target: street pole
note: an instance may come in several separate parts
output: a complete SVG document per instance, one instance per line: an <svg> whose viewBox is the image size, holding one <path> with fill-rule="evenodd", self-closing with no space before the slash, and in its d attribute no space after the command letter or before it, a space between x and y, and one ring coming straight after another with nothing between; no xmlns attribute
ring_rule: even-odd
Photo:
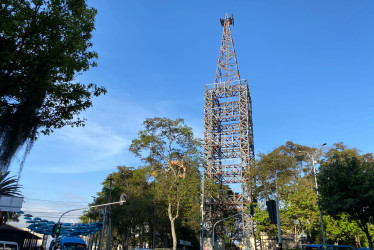
<svg viewBox="0 0 374 250"><path fill-rule="evenodd" d="M201 244L200 249L203 250L204 248L204 205L205 201L204 190L204 175L205 171L204 170L204 165L203 167L203 171L201 189L202 189L201 198Z"/></svg>
<svg viewBox="0 0 374 250"><path fill-rule="evenodd" d="M322 212L320 206L320 201L319 196L317 179L316 175L315 158L316 154L318 149L316 149L313 154L311 154L308 152L306 152L306 155L310 157L312 161L312 169L314 177L316 193L317 195L317 202L320 218L321 228L323 240L323 245L325 245L326 244L325 237L324 227L323 220ZM327 144L328 143L324 143L319 146L320 149L319 150L321 150L321 148ZM301 151L300 151L298 152L303 152Z"/></svg>
<svg viewBox="0 0 374 250"><path fill-rule="evenodd" d="M105 227L106 219L107 207L106 205L104 209L103 220L103 226L101 230L101 234L99 244L98 250L101 250L102 249L102 245L104 236Z"/></svg>
<svg viewBox="0 0 374 250"><path fill-rule="evenodd" d="M107 241L107 245L106 249L109 250L111 249L111 205L109 205L108 220L108 228ZM113 181L112 174L109 179L110 181L110 187L109 189L110 193L109 198L110 200L108 201L112 202L112 179Z"/></svg>
<svg viewBox="0 0 374 250"><path fill-rule="evenodd" d="M278 236L278 243L280 250L282 250L282 239L280 223L280 219L279 206L279 202L278 195L276 195L276 208L277 220Z"/></svg>
<svg viewBox="0 0 374 250"><path fill-rule="evenodd" d="M315 154L314 154L311 156L312 160L312 166L314 175L315 185L317 196L317 202L319 211L321 227L323 240L323 245L325 245L326 244L325 239L325 234L324 229L323 218L320 206L320 201L319 197L318 186L316 174L315 161L314 156L315 158Z"/></svg>
<svg viewBox="0 0 374 250"><path fill-rule="evenodd" d="M228 217L220 220L214 223L212 231L212 250L214 250L215 241L214 238L215 226L219 223L230 218L240 215L242 215L245 211L238 213Z"/></svg>

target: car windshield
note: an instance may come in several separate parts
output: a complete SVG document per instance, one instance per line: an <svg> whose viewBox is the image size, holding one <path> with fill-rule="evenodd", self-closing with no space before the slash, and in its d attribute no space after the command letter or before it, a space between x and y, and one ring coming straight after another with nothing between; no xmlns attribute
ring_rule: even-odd
<svg viewBox="0 0 374 250"><path fill-rule="evenodd" d="M63 250L86 250L86 246L84 244L78 243L64 243L63 248Z"/></svg>

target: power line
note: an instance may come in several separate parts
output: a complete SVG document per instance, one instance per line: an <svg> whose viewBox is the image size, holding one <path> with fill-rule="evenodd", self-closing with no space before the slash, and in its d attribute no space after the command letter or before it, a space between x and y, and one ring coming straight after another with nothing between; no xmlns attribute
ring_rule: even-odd
<svg viewBox="0 0 374 250"><path fill-rule="evenodd" d="M25 212L29 212L28 211L32 213L34 212L35 213L62 213L66 211L66 209L61 209L57 210L46 208L45 209L41 208L36 208L38 207L32 208L25 208L25 206L22 210ZM83 212L83 210L81 211L73 211L74 214L74 212L81 213Z"/></svg>
<svg viewBox="0 0 374 250"><path fill-rule="evenodd" d="M30 212L34 214L34 218L36 213L37 216L39 214L44 215L57 214L61 214L64 212L44 212L32 211ZM75 216L81 216L84 214L72 214Z"/></svg>
<svg viewBox="0 0 374 250"><path fill-rule="evenodd" d="M49 212L47 211L54 212L63 212L67 210L64 208L55 209L54 207L49 208L47 207L38 207L34 206L36 207L23 207L22 209L23 211L27 210L32 211L45 211ZM86 209L89 210L89 208ZM83 209L82 210L83 212Z"/></svg>
<svg viewBox="0 0 374 250"><path fill-rule="evenodd" d="M25 197L26 200L30 200L41 201L46 202L61 203L70 203L77 204L75 203L82 204L88 204L91 202L82 202L62 201L51 200L37 199L33 198Z"/></svg>

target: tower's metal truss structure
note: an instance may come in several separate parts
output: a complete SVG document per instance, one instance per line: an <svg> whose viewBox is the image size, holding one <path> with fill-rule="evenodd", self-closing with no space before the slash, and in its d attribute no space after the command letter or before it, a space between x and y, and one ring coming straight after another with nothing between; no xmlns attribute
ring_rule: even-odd
<svg viewBox="0 0 374 250"><path fill-rule="evenodd" d="M204 182L212 184L219 187L218 194L210 197L205 197L208 203L205 203L205 212L204 227L206 234L210 235L213 224L224 216L222 212L224 209L234 211L241 212L247 210L247 206L251 201L251 188L247 185L249 176L254 160L253 126L252 119L252 107L250 94L247 81L240 78L236 56L231 32L230 25L234 24L234 19L226 14L225 19L220 19L223 31L215 80L213 84L207 84L205 87L204 116L204 157L206 163L204 167ZM249 237L253 229L252 219L248 213L243 213L242 219L240 223L242 231L242 237Z"/></svg>

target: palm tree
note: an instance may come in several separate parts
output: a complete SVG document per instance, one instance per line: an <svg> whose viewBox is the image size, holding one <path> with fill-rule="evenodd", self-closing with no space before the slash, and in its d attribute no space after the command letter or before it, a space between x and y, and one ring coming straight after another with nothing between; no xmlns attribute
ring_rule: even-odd
<svg viewBox="0 0 374 250"><path fill-rule="evenodd" d="M0 197L1 195L14 196L21 196L20 187L17 180L13 175L13 177L9 177L10 172L8 171L4 171L6 172L0 172Z"/></svg>

